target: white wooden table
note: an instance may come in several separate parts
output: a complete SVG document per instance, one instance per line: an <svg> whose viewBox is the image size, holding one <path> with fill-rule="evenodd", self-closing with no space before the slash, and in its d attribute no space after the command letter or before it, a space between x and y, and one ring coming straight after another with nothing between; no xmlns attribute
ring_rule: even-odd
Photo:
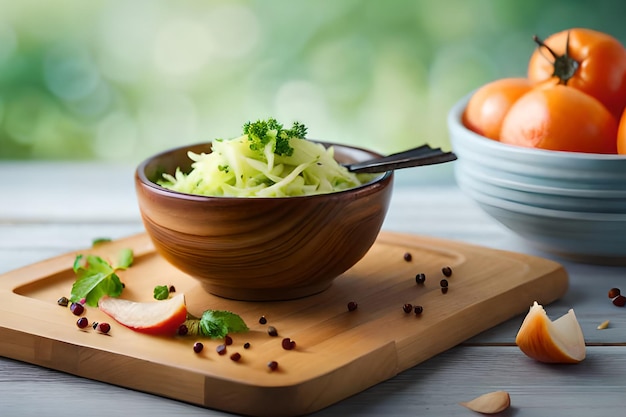
<svg viewBox="0 0 626 417"><path fill-rule="evenodd" d="M475 414L457 404L489 391L506 390L511 394L512 407L504 415L520 417L533 416L610 416L626 414L626 309L613 306L607 296L608 289L616 286L626 290L626 268L585 265L562 261L570 275L570 288L565 297L546 308L553 319L574 307L588 345L588 359L577 365L549 365L537 363L523 355L513 342L523 316L517 317L366 391L314 414L320 416L470 416ZM56 255L90 246L95 237L119 238L143 231L134 194L133 166L101 163L0 162L0 274ZM93 416L223 416L228 414L89 380L0 357L0 417L89 415ZM487 216L455 186L452 175L452 164L405 170L397 174L392 204L383 229L464 241L485 246L551 257L537 252ZM597 331L597 324L610 319L610 328Z"/></svg>

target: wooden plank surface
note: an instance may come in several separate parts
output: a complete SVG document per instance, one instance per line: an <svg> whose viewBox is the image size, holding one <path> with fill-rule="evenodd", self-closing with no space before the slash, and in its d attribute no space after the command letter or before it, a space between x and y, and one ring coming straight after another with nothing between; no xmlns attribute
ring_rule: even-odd
<svg viewBox="0 0 626 417"><path fill-rule="evenodd" d="M477 415L457 403L491 390L505 389L511 392L512 406L505 414L520 417L556 417L620 415L626 406L626 310L612 306L605 293L612 286L625 287L626 268L581 264L562 260L536 250L488 217L454 185L446 164L398 172L385 230L449 239L555 259L563 264L570 277L570 287L564 296L547 307L548 314L554 318L574 307L588 345L587 359L576 366L556 366L537 363L524 356L512 343L522 319L519 315L377 385L315 413L323 417L382 416L470 416ZM122 238L142 231L132 185L133 166L104 163L42 162L4 162L0 163L0 176L9 180L0 183L0 274L87 246L95 236ZM189 417L228 416L232 414L84 378L7 358L0 358L0 416L39 417L59 417L78 412L97 417L116 415L162 417L175 415ZM596 326L607 318L611 323L607 330L597 330Z"/></svg>
<svg viewBox="0 0 626 417"><path fill-rule="evenodd" d="M231 310L241 315L251 327L251 333L233 336L237 342L228 349L243 354L242 362L234 363L216 356L215 347L223 341L206 341L207 354L195 355L190 347L196 339L150 337L116 325L108 338L78 330L74 324L76 318L55 304L58 298L68 293L75 278L71 268L77 251L11 272L0 277L0 354L9 357L75 374L212 408L252 415L301 415L316 411L396 375L526 310L534 300L547 304L563 295L568 283L566 271L556 262L520 254L493 250L461 243L403 234L382 233L372 249L360 263L336 280L330 289L318 295L285 302L245 302L222 299L205 293L193 279L173 268L155 253L148 237L142 234L82 251L113 259L121 248L132 248L137 256L133 267L119 274L126 286L124 297L137 301L151 301L154 285L173 285L185 295L190 313L198 316L206 309ZM445 295L439 287L444 265L452 268L449 290ZM279 338L268 337L265 326L256 323L261 315L279 329ZM406 302L425 307L422 315L406 314L401 309ZM281 337L290 337L298 343L296 351L284 351L280 345ZM91 321L104 321L108 318L95 309L87 309ZM268 372L266 365L271 359L279 362L279 372ZM423 286L416 284L414 276L422 272L428 278ZM360 308L350 313L346 307L348 301L356 301ZM243 351L243 342L250 342L254 348ZM408 263L403 256L408 252L414 258ZM176 382L168 385L162 381L166 377Z"/></svg>
<svg viewBox="0 0 626 417"><path fill-rule="evenodd" d="M218 409L253 415L300 415L316 411L376 384L524 311L535 299L546 304L562 296L567 288L567 275L559 264L543 259L417 236L383 233L372 249L360 263L337 279L330 289L320 294L293 301L256 303L227 300L205 293L193 279L173 268L154 252L148 237L144 234L85 250L111 260L121 248L132 248L137 256L133 267L119 274L126 285L124 296L135 301L151 301L155 285L173 285L185 295L190 313L197 316L208 308L235 311L251 325L251 333L235 336L239 344L231 346L243 354L243 360L235 365L210 354L196 356L191 349L194 339L149 337L117 326L108 338L78 330L73 324L75 317L56 305L56 299L68 293L75 278L71 269L76 252L23 268L0 277L0 299L3 313L0 322L0 355L103 381ZM280 336L290 337L298 343L296 351L285 351L280 346L281 337L269 338L264 325L252 324L262 315L279 329ZM439 289L444 265L452 268L449 291L445 294ZM404 303L421 304L425 310L421 316L403 313ZM280 372L270 373L265 366L271 359L279 362ZM99 310L91 309L88 314L95 321L108 320ZM415 284L416 273L424 273L428 279L424 285ZM162 377L167 374L177 379L177 384L162 384ZM360 308L350 313L346 307L348 301L356 301ZM207 352L214 352L220 340L207 342ZM250 342L255 349L243 350L243 342ZM403 256L412 253L413 259L408 263ZM246 400L232 401L232 395Z"/></svg>

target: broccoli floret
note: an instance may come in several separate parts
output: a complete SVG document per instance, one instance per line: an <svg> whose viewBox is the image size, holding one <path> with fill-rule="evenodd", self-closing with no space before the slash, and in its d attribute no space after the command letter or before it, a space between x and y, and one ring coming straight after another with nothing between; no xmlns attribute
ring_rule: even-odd
<svg viewBox="0 0 626 417"><path fill-rule="evenodd" d="M274 153L281 156L292 156L294 148L290 144L290 139L304 139L307 133L307 129L305 125L295 121L291 129L284 129L283 125L279 123L273 117L266 120L259 120L255 122L248 122L243 125L243 133L247 136L250 143L250 149L254 151L262 151L269 142L275 141L273 149Z"/></svg>

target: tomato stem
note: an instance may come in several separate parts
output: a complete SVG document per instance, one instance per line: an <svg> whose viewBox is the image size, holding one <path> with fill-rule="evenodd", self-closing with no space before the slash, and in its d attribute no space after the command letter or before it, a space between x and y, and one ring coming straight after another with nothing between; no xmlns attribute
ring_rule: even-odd
<svg viewBox="0 0 626 417"><path fill-rule="evenodd" d="M555 60L551 62L553 66L553 72L552 76L559 78L559 84L567 85L567 82L574 76L580 65L578 61L571 57L569 53L570 34L568 31L566 39L565 53L561 55L558 54L536 35L533 36L533 40L537 44L539 48L545 48Z"/></svg>

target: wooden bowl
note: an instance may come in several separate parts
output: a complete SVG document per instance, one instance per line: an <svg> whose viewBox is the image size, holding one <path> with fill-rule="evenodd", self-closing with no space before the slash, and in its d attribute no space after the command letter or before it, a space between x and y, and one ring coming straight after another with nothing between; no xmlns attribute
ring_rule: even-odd
<svg viewBox="0 0 626 417"><path fill-rule="evenodd" d="M149 158L140 164L136 170L135 181L139 206L145 228L157 251L169 262L182 271L199 280L206 291L225 298L251 301L292 299L311 295L327 289L334 279L353 266L365 255L376 239L386 215L392 191L393 172L385 172L371 182L355 188L335 193L298 197L247 198L243 197L207 197L176 192L163 188L154 182L165 172L173 173L178 166L187 173L192 163L186 152L210 152L210 142L170 150ZM340 145L332 145L335 149L335 158L343 164L362 161L381 155L362 149Z"/></svg>

